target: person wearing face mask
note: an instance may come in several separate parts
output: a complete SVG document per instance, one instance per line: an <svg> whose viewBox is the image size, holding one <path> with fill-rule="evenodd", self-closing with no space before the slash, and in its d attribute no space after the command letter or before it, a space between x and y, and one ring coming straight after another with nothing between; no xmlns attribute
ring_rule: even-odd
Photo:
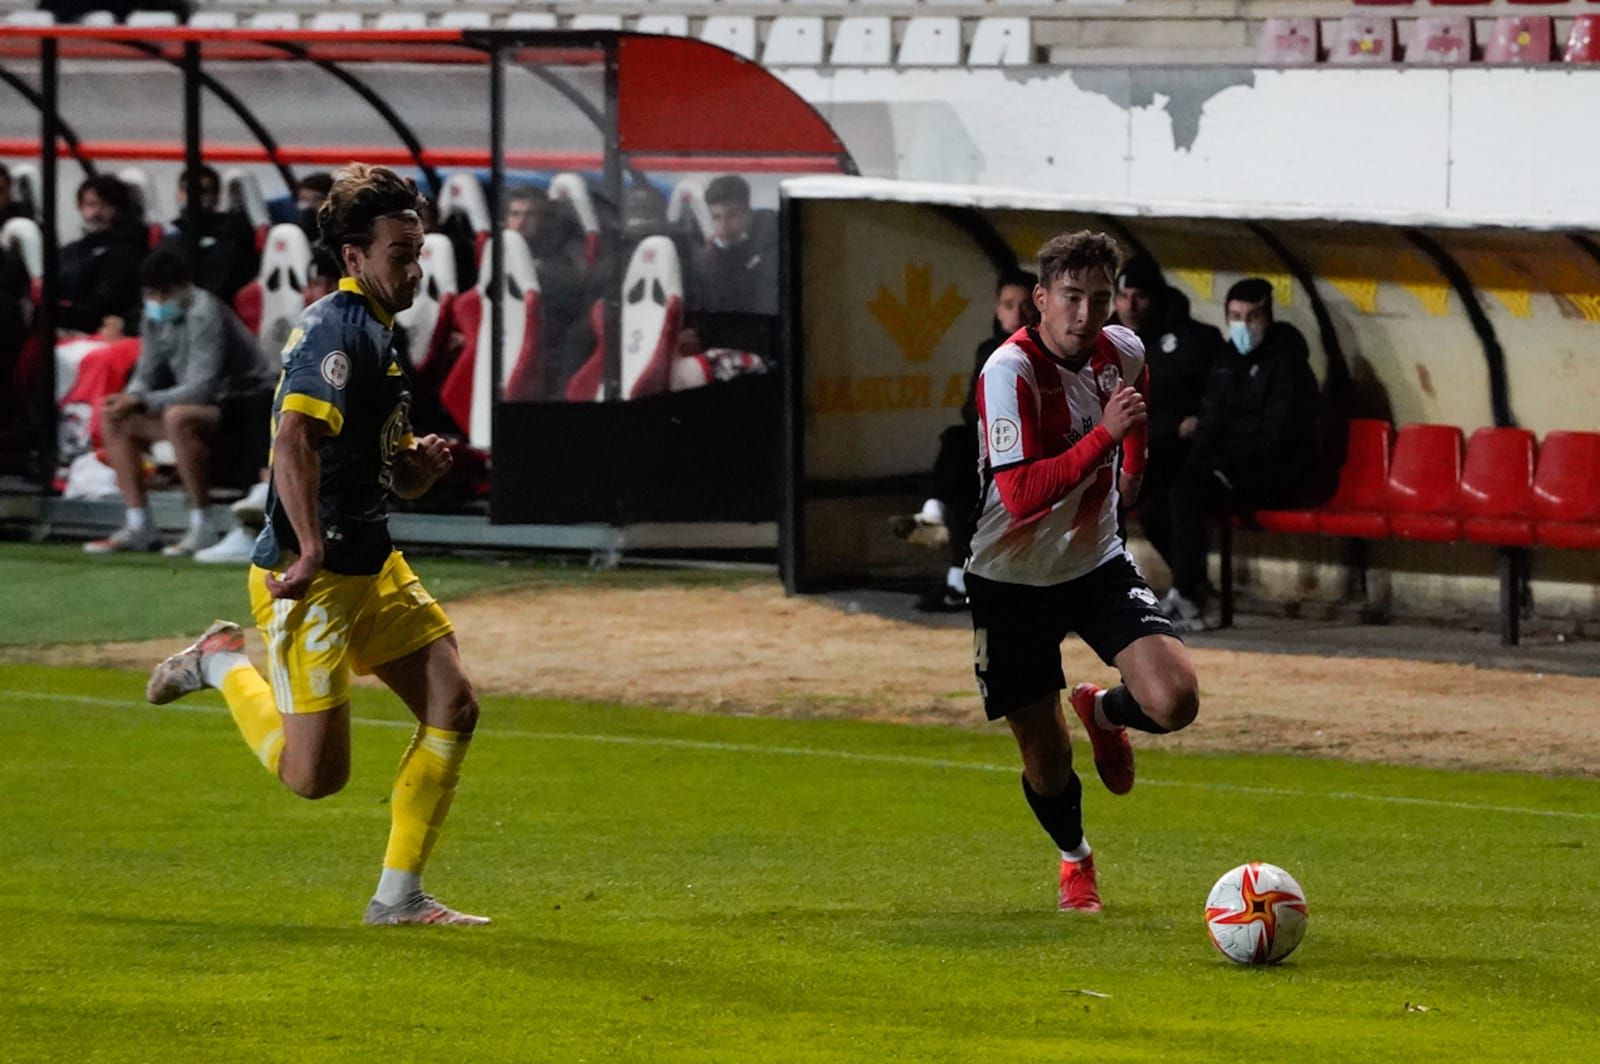
<svg viewBox="0 0 1600 1064"><path fill-rule="evenodd" d="M1272 285L1262 278L1246 278L1231 287L1224 302L1230 342L1213 367L1193 437L1190 455L1171 500L1171 564L1174 585L1162 605L1184 631L1205 628L1204 610L1210 590L1206 576L1209 516L1293 505L1303 493L1307 472L1315 464L1317 386L1304 336L1291 324L1274 320Z"/></svg>
<svg viewBox="0 0 1600 1064"><path fill-rule="evenodd" d="M99 333L110 340L138 332L140 320L139 270L148 248L148 236L142 219L134 208L128 186L113 175L101 174L82 181L76 195L85 235L61 248L56 322L59 328L84 333Z"/></svg>
<svg viewBox="0 0 1600 1064"><path fill-rule="evenodd" d="M237 438L240 448L263 451L275 373L255 339L227 305L194 284L184 258L174 251L157 249L145 261L138 276L144 299L140 354L126 389L103 400L105 447L126 507L124 524L110 536L84 546L90 555L151 550L159 546L158 533L149 520L143 465L146 448L158 440L171 441L179 478L189 502L189 522L184 536L163 550L170 557L187 557L208 545L207 511L214 454L234 454L223 442Z"/></svg>

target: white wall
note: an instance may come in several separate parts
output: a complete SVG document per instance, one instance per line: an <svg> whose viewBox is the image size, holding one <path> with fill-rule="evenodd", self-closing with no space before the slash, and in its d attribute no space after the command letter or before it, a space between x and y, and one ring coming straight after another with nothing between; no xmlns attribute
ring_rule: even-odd
<svg viewBox="0 0 1600 1064"><path fill-rule="evenodd" d="M834 124L868 176L1011 187L1118 199L1426 212L1479 221L1487 219L1600 226L1600 203L1592 179L1600 169L1600 139L1593 136L1600 69L1296 69L1107 67L1064 69L790 69L777 72Z"/></svg>

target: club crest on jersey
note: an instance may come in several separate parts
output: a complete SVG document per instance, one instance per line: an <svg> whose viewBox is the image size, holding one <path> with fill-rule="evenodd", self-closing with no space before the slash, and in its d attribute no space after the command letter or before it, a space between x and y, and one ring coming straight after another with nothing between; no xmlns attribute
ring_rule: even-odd
<svg viewBox="0 0 1600 1064"><path fill-rule="evenodd" d="M992 452L1001 453L1009 451L1016 446L1019 436L1019 431L1016 422L1008 418L1001 417L995 420L990 427L990 447Z"/></svg>
<svg viewBox="0 0 1600 1064"><path fill-rule="evenodd" d="M343 390L347 385L351 370L350 360L344 352L338 350L329 353L323 360L320 369L323 379L336 389Z"/></svg>
<svg viewBox="0 0 1600 1064"><path fill-rule="evenodd" d="M1098 370L1096 378L1097 387L1102 396L1109 397L1115 392L1120 376L1116 366L1108 364L1103 366Z"/></svg>
<svg viewBox="0 0 1600 1064"><path fill-rule="evenodd" d="M1158 602L1156 595L1150 589L1142 587L1135 587L1128 590L1128 597L1144 603L1148 606L1155 607Z"/></svg>

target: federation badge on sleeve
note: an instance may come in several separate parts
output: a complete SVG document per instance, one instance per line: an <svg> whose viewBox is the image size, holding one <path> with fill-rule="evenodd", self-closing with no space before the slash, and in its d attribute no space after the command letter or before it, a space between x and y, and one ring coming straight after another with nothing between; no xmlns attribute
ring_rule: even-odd
<svg viewBox="0 0 1600 1064"><path fill-rule="evenodd" d="M337 389L342 390L346 387L350 375L351 367L349 358L344 352L336 350L328 354L323 360L320 368L321 374L325 381Z"/></svg>
<svg viewBox="0 0 1600 1064"><path fill-rule="evenodd" d="M1106 364L1098 370L1096 380L1098 389L1102 396L1108 398L1116 391L1120 377L1120 373L1116 365Z"/></svg>
<svg viewBox="0 0 1600 1064"><path fill-rule="evenodd" d="M1017 423L1007 417L996 418L990 427L990 450L996 454L1003 454L1013 449L1018 441L1019 433Z"/></svg>

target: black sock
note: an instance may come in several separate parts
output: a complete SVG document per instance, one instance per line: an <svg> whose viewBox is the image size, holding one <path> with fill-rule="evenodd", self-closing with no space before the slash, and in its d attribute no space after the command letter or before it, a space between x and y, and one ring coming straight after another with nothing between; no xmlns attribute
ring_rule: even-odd
<svg viewBox="0 0 1600 1064"><path fill-rule="evenodd" d="M1024 774L1022 780L1025 797L1037 820L1061 852L1072 852L1083 843L1083 827L1081 798L1082 788L1078 776L1069 770L1069 781L1065 790L1056 796L1041 796L1034 791Z"/></svg>
<svg viewBox="0 0 1600 1064"><path fill-rule="evenodd" d="M1139 731L1164 735L1169 730L1155 722L1146 715L1125 684L1111 689L1104 693L1102 705L1106 719L1115 725L1132 728Z"/></svg>

